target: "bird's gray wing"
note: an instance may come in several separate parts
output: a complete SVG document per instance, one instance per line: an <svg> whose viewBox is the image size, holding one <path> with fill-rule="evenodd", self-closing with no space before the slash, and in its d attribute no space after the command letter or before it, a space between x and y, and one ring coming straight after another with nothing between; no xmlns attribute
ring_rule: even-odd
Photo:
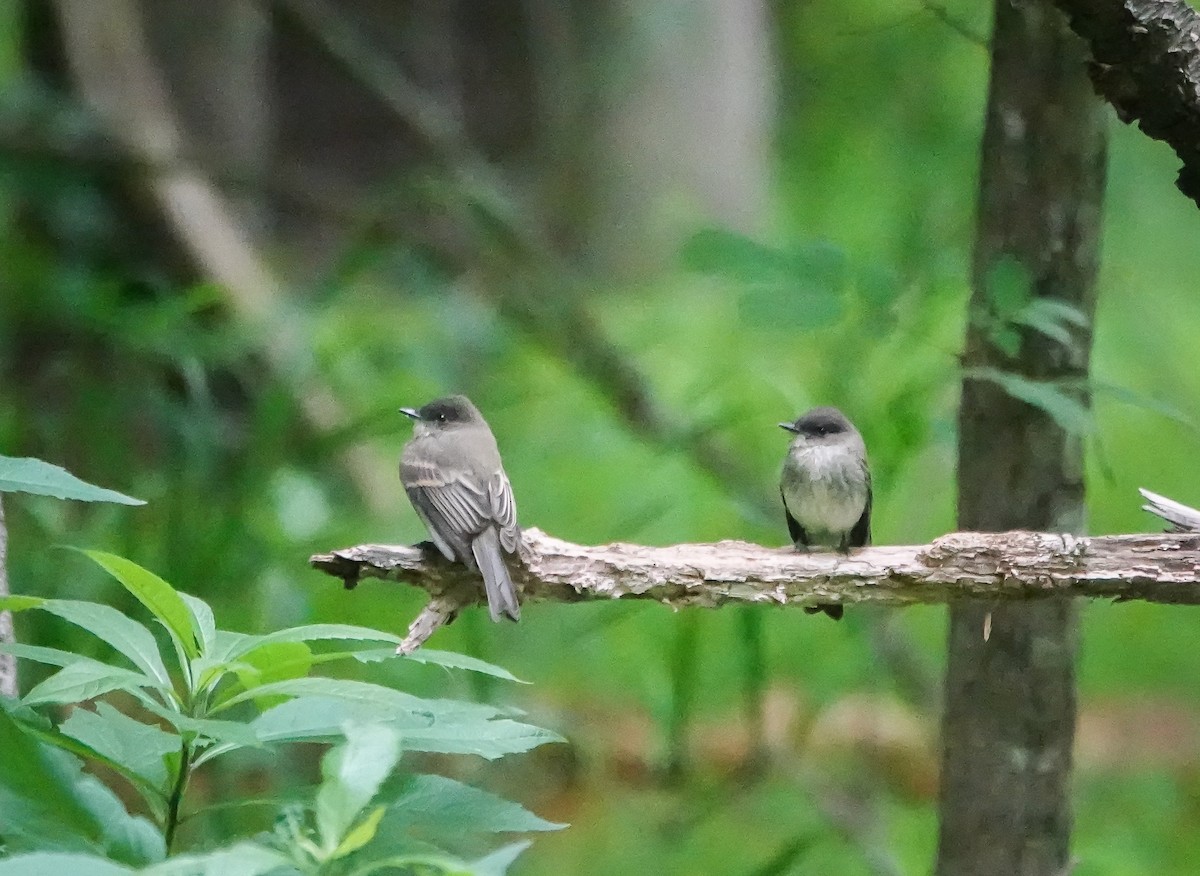
<svg viewBox="0 0 1200 876"><path fill-rule="evenodd" d="M517 521L515 501L509 480L502 469L493 476L488 485L488 500L492 518L497 524L501 546L506 553L517 553L521 546L521 536Z"/></svg>
<svg viewBox="0 0 1200 876"><path fill-rule="evenodd" d="M866 480L867 495L863 512L859 520L851 530L849 542L850 546L859 547L869 545L871 541L871 528L870 523L873 500L873 494L870 471L864 459L862 466L862 470Z"/></svg>
<svg viewBox="0 0 1200 876"><path fill-rule="evenodd" d="M401 464L401 479L407 494L418 512L423 517L436 541L439 537L449 544L458 560L471 565L473 560L470 549L471 540L495 522L488 486L473 484L470 479L458 473L446 474L434 466L406 461Z"/></svg>

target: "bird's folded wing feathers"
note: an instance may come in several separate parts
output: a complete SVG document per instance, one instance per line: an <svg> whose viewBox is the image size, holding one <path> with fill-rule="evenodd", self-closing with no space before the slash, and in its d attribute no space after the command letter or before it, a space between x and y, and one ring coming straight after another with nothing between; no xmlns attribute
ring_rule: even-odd
<svg viewBox="0 0 1200 876"><path fill-rule="evenodd" d="M510 553L516 550L519 541L514 500L509 482L502 471L496 472L485 486L473 483L466 477L459 474L447 476L433 466L406 463L402 464L402 481L414 504L420 503L432 517L436 516L439 529L448 530L461 538L470 538L492 525L498 526L502 547Z"/></svg>

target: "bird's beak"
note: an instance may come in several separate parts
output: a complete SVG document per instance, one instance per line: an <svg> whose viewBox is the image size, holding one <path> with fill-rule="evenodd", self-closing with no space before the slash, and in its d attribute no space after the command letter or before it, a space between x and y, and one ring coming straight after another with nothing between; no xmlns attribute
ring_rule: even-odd
<svg viewBox="0 0 1200 876"><path fill-rule="evenodd" d="M401 407L398 412L412 419L416 420L420 418L419 412L416 409L407 407Z"/></svg>
<svg viewBox="0 0 1200 876"><path fill-rule="evenodd" d="M782 422L778 424L780 428L784 429L784 430L794 434L798 434L798 430L793 423L786 422Z"/></svg>

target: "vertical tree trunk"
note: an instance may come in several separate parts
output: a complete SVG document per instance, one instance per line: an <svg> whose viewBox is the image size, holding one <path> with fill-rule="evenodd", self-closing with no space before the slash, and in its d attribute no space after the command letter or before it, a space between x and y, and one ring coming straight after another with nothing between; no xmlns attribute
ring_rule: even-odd
<svg viewBox="0 0 1200 876"><path fill-rule="evenodd" d="M997 0L992 48L992 67L983 146L971 313L963 365L968 369L997 368L1037 380L1087 377L1091 330L1078 330L1070 345L1024 329L1018 354L1010 359L990 338L979 317L993 307L989 289L998 265L1015 263L1029 279L1029 295L1066 301L1089 318L1093 315L1104 175L1105 141L1103 113L1086 76L1082 43L1068 30L1059 12L1041 0L1019 3ZM967 605L951 608L941 784L941 823L937 867L938 876L1048 876L1068 871L1071 816L1069 789L1075 714L1075 612L1070 604L1058 601L1014 606ZM1023 528L1079 532L1084 527L1082 438L1065 432L1045 411L1015 399L995 383L970 378L964 378L959 425L959 528L989 531Z"/></svg>

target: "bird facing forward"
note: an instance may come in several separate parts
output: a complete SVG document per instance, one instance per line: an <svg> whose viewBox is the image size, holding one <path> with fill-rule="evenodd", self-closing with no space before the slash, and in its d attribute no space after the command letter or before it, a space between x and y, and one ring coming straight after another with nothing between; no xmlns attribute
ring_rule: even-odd
<svg viewBox="0 0 1200 876"><path fill-rule="evenodd" d="M789 532L796 549L807 551L815 547L832 548L842 553L869 544L872 497L871 480L863 438L852 423L835 407L819 407L808 411L793 422L779 423L780 427L793 434L783 466L780 488ZM835 620L843 617L842 605L819 605L805 608L808 613L824 612Z"/></svg>
<svg viewBox="0 0 1200 876"><path fill-rule="evenodd" d="M403 449L400 464L400 479L413 506L440 552L448 559L481 571L491 619L497 622L503 614L516 622L520 617L520 603L502 554L517 554L522 547L512 489L503 467L495 438L480 412L466 396L456 395L432 401L418 409L403 408L399 411L415 421L413 436Z"/></svg>

